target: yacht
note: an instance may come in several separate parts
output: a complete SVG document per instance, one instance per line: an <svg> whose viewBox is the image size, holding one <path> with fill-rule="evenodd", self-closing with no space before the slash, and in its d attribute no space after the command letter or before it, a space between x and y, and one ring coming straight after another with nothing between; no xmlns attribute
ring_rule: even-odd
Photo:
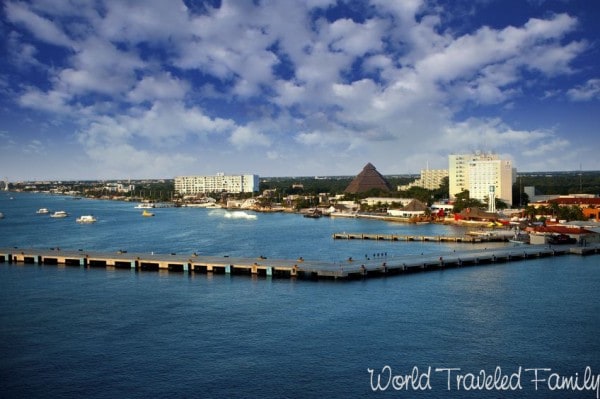
<svg viewBox="0 0 600 399"><path fill-rule="evenodd" d="M41 208L36 211L37 214L48 214L49 212L50 211L46 208Z"/></svg>
<svg viewBox="0 0 600 399"><path fill-rule="evenodd" d="M97 221L97 220L94 216L90 215L83 215L76 219L77 222L80 223L93 223Z"/></svg>
<svg viewBox="0 0 600 399"><path fill-rule="evenodd" d="M50 215L50 216L54 218L63 218L68 216L67 212L63 211L57 211Z"/></svg>

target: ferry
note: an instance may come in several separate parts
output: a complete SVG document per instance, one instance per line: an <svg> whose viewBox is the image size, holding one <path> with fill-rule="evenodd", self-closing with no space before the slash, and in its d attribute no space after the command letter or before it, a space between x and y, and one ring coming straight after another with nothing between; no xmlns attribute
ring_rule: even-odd
<svg viewBox="0 0 600 399"><path fill-rule="evenodd" d="M67 212L63 211L57 211L50 215L50 217L55 218L63 218L68 216Z"/></svg>
<svg viewBox="0 0 600 399"><path fill-rule="evenodd" d="M76 219L77 222L80 223L93 223L97 221L97 220L94 216L90 215L83 215Z"/></svg>

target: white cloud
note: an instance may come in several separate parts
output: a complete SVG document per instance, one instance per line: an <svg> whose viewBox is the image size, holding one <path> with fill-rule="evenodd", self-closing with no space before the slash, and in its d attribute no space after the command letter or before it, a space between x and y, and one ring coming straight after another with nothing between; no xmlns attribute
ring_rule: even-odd
<svg viewBox="0 0 600 399"><path fill-rule="evenodd" d="M271 144L271 140L264 134L258 131L250 126L240 126L233 130L229 140L235 147L240 148L244 148L254 146L268 146Z"/></svg>
<svg viewBox="0 0 600 399"><path fill-rule="evenodd" d="M567 94L570 99L574 101L588 101L593 100L600 99L600 79L590 79L582 85L573 88L568 90Z"/></svg>
<svg viewBox="0 0 600 399"><path fill-rule="evenodd" d="M10 2L6 2L5 7L6 13L9 20L14 23L23 25L39 40L51 44L68 47L72 46L73 42L64 32L61 27L57 26L52 20L42 17L28 9L24 3Z"/></svg>
<svg viewBox="0 0 600 399"><path fill-rule="evenodd" d="M189 83L180 79L174 77L169 73L162 73L160 74L147 76L138 81L136 85L131 92L129 92L127 96L129 100L138 103L148 101L152 102L156 100L179 100L183 99L190 88Z"/></svg>
<svg viewBox="0 0 600 399"><path fill-rule="evenodd" d="M141 165L166 150L186 157L188 142L201 142L216 154L223 150L243 154L246 148L269 147L265 159L282 163L292 146L310 157L332 152L333 164L342 165L371 154L404 169L428 157L466 148L486 148L507 152L534 147L542 153L569 142L562 141L556 132L542 129L517 129L498 117L477 117L480 108L519 112L519 99L542 82L562 75L577 76L572 62L590 47L586 41L568 37L578 26L578 19L563 13L529 20L523 24L496 28L487 26L457 33L443 23L446 10L431 2L414 0L398 1L373 0L369 15L359 22L346 17L332 22L310 7L340 6L335 0L314 1L226 1L202 14L191 13L182 2L74 2L70 0L53 0L32 4L10 1L5 6L7 18L16 27L10 38L13 60L35 67L44 83L24 81L15 89L19 106L68 115L80 126L78 135L85 151L100 163L100 152L119 146L117 166L126 168L125 152L131 152L133 164ZM600 98L600 80L593 79L566 92L570 99L581 102ZM54 63L31 36L47 43L66 47ZM543 91L557 93L556 88L544 82ZM160 160L168 169L168 157Z"/></svg>

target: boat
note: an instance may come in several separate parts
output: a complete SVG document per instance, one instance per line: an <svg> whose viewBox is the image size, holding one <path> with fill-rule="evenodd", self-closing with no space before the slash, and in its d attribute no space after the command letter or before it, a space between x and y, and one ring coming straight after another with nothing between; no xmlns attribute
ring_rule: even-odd
<svg viewBox="0 0 600 399"><path fill-rule="evenodd" d="M0 219L4 218L4 215L1 211L0 214Z"/></svg>
<svg viewBox="0 0 600 399"><path fill-rule="evenodd" d="M517 245L530 244L530 238L529 234L525 233L516 233L512 238L508 240L509 242Z"/></svg>
<svg viewBox="0 0 600 399"><path fill-rule="evenodd" d="M306 218L321 218L322 216L322 215L321 211L315 208L314 210L309 210L309 212L304 214L303 216Z"/></svg>
<svg viewBox="0 0 600 399"><path fill-rule="evenodd" d="M137 209L151 209L155 207L155 205L151 203L141 203L137 205L134 207Z"/></svg>
<svg viewBox="0 0 600 399"><path fill-rule="evenodd" d="M49 212L50 211L46 208L41 208L36 211L36 214L48 214Z"/></svg>
<svg viewBox="0 0 600 399"><path fill-rule="evenodd" d="M67 212L63 211L57 211L50 215L50 217L55 218L63 218L68 216Z"/></svg>
<svg viewBox="0 0 600 399"><path fill-rule="evenodd" d="M77 222L80 223L93 223L97 221L97 220L94 216L90 215L83 215L76 219Z"/></svg>
<svg viewBox="0 0 600 399"><path fill-rule="evenodd" d="M145 209L142 213L142 216L146 217L150 217L154 216L154 213L150 212L146 210Z"/></svg>

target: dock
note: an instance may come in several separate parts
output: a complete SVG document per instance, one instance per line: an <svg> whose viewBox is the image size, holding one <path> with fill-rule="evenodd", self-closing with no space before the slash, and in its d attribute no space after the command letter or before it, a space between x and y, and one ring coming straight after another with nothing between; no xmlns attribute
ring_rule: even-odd
<svg viewBox="0 0 600 399"><path fill-rule="evenodd" d="M365 233L347 233L334 233L332 236L333 239L338 240L342 239L347 240L375 240L409 242L419 241L426 242L441 242L464 243L500 242L504 242L508 241L509 237L504 235L495 235L491 234L483 235L471 235L467 234L462 236L444 235L429 236L425 235L405 235L387 234Z"/></svg>
<svg viewBox="0 0 600 399"><path fill-rule="evenodd" d="M347 280L397 275L401 274L469 266L499 263L565 255L575 255L586 256L600 253L600 244L584 246L565 246L529 245L477 250L458 251L447 253L395 256L377 256L363 260L351 258L337 262L313 261L300 258L293 260L278 259L205 256L194 255L131 253L119 251L113 253L76 250L24 248L0 248L0 263L17 264L56 265L89 268L93 267L127 269L139 271L153 271L166 270L177 273L218 274L256 276L276 278L294 278L316 280L324 279Z"/></svg>

